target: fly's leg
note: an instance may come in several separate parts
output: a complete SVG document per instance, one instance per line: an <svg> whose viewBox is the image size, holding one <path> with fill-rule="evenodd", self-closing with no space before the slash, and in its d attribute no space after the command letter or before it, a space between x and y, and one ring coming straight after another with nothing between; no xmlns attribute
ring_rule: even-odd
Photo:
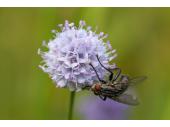
<svg viewBox="0 0 170 127"><path fill-rule="evenodd" d="M91 68L92 67L96 74L98 79L99 79L100 82L106 84L107 82L101 79L100 78L96 70L92 64L90 63Z"/></svg>
<svg viewBox="0 0 170 127"><path fill-rule="evenodd" d="M107 97L102 95L99 93L94 91L94 94L98 96L104 101L108 98Z"/></svg>
<svg viewBox="0 0 170 127"><path fill-rule="evenodd" d="M99 58L97 54L96 56L101 66L106 70L109 72L110 72L109 81L112 81L112 82L116 81L117 79L120 75L121 74L121 69L116 67L116 68L114 68L111 70L105 67L105 66L101 63L101 61L99 60ZM117 74L114 76L114 75L112 71L117 70L118 71ZM113 77L114 76L114 77Z"/></svg>
<svg viewBox="0 0 170 127"><path fill-rule="evenodd" d="M113 72L109 69L104 66L99 59L98 55L96 55L97 59L102 67L110 73L109 80L110 82L113 78Z"/></svg>
<svg viewBox="0 0 170 127"><path fill-rule="evenodd" d="M121 69L116 67L117 68L112 69L115 70L117 70L117 73L114 77L112 81L112 83L118 79L121 73Z"/></svg>
<svg viewBox="0 0 170 127"><path fill-rule="evenodd" d="M99 95L100 98L104 101L108 98L105 96Z"/></svg>
<svg viewBox="0 0 170 127"><path fill-rule="evenodd" d="M114 68L111 70L105 67L101 62L98 56L99 55L96 55L97 59L102 67L109 72L110 72L109 81L113 81L112 82L116 81L118 77L119 77L121 73L121 69L116 67L117 68ZM115 70L117 70L118 71L114 78L113 77L113 72L111 72Z"/></svg>
<svg viewBox="0 0 170 127"><path fill-rule="evenodd" d="M98 56L99 55L96 55L97 59L102 67L109 72L110 72L109 81L113 81L112 82L116 81L119 77L121 73L121 69L117 67L112 69L112 70L109 69L104 66L101 62ZM113 78L113 72L111 72L116 70L117 72L117 73ZM92 66L96 73L98 78L100 79L96 71L93 66Z"/></svg>
<svg viewBox="0 0 170 127"><path fill-rule="evenodd" d="M95 96L96 95L100 95L98 93L94 91Z"/></svg>

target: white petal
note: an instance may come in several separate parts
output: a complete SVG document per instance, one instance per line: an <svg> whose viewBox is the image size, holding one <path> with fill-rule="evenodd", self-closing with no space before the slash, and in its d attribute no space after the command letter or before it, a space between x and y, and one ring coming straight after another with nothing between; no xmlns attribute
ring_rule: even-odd
<svg viewBox="0 0 170 127"><path fill-rule="evenodd" d="M79 65L79 63L72 63L71 66L73 68Z"/></svg>
<svg viewBox="0 0 170 127"><path fill-rule="evenodd" d="M92 65L95 67L99 65L99 62L97 61L91 61Z"/></svg>
<svg viewBox="0 0 170 127"><path fill-rule="evenodd" d="M115 49L110 52L114 53L116 52L116 49Z"/></svg>
<svg viewBox="0 0 170 127"><path fill-rule="evenodd" d="M66 58L65 57L61 57L56 59L59 61L65 61Z"/></svg>
<svg viewBox="0 0 170 127"><path fill-rule="evenodd" d="M57 86L61 87L65 87L66 85L66 80L62 79L57 82Z"/></svg>
<svg viewBox="0 0 170 127"><path fill-rule="evenodd" d="M85 78L83 77L79 77L78 79L78 83L84 83L85 82Z"/></svg>
<svg viewBox="0 0 170 127"><path fill-rule="evenodd" d="M70 75L70 73L66 73L64 77L66 78L64 79L69 79Z"/></svg>
<svg viewBox="0 0 170 127"><path fill-rule="evenodd" d="M74 71L74 73L73 71L74 75L79 75L81 73L78 71Z"/></svg>
<svg viewBox="0 0 170 127"><path fill-rule="evenodd" d="M117 56L117 54L113 55L113 56L109 58L109 62L110 61L116 58Z"/></svg>
<svg viewBox="0 0 170 127"><path fill-rule="evenodd" d="M65 60L67 61L64 61L64 63L68 68L71 67L72 67L69 61Z"/></svg>
<svg viewBox="0 0 170 127"><path fill-rule="evenodd" d="M81 73L86 73L86 70L83 66L80 70Z"/></svg>
<svg viewBox="0 0 170 127"><path fill-rule="evenodd" d="M79 58L79 63L87 63L88 59L83 59Z"/></svg>

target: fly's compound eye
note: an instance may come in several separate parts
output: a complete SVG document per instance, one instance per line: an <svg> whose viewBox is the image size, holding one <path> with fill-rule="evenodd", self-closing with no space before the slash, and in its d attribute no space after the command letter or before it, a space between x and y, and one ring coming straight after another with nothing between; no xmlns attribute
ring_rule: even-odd
<svg viewBox="0 0 170 127"><path fill-rule="evenodd" d="M95 87L95 91L100 91L101 90L101 86L98 84L96 84Z"/></svg>

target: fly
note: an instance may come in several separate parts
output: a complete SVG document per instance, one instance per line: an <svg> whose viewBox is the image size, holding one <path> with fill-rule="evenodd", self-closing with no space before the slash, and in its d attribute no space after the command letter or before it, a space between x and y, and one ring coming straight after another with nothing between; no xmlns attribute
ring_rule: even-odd
<svg viewBox="0 0 170 127"><path fill-rule="evenodd" d="M98 96L103 100L105 101L108 98L121 103L131 105L138 105L139 103L137 98L133 95L129 93L126 93L127 89L131 86L135 85L135 84L140 82L146 79L146 76L137 77L133 78L130 78L130 77L126 75L122 75L121 73L121 69L116 67L117 68L110 69L106 68L100 61L98 56L97 54L97 59L102 67L107 70L110 74L109 77L109 81L101 80L96 70L92 64L89 65L92 67L96 74L100 82L88 87L87 88L91 90L94 94ZM117 72L114 76L113 71L115 71Z"/></svg>

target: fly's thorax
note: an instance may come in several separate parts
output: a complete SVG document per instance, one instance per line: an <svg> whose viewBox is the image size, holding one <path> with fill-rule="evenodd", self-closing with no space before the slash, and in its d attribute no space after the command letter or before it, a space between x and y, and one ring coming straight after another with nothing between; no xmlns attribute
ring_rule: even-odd
<svg viewBox="0 0 170 127"><path fill-rule="evenodd" d="M128 87L128 82L127 78L124 78L123 82L122 80L114 81L113 83L111 82L112 83L107 83L107 86L103 87L105 86L102 87L104 92L107 91L107 93L112 93L112 96L111 94L107 95L109 94L106 95L114 97L115 95L115 97L118 96L126 91ZM111 92L108 92L109 91Z"/></svg>
<svg viewBox="0 0 170 127"><path fill-rule="evenodd" d="M113 86L119 83L116 81L115 80L112 84Z"/></svg>
<svg viewBox="0 0 170 127"><path fill-rule="evenodd" d="M103 84L109 86L113 86L113 83L109 81L107 84Z"/></svg>

